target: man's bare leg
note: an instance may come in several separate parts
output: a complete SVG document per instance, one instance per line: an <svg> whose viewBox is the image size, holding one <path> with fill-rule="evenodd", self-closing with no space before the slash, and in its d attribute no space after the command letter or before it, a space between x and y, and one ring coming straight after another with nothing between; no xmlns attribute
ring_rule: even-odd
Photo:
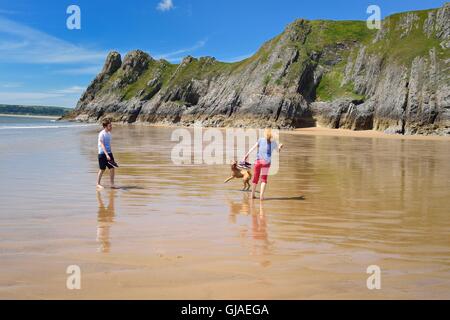
<svg viewBox="0 0 450 320"><path fill-rule="evenodd" d="M101 181L104 171L105 170L100 170L98 171L97 180L97 190L101 190L105 188L101 185Z"/></svg>
<svg viewBox="0 0 450 320"><path fill-rule="evenodd" d="M110 178L111 188L113 189L117 189L117 187L114 182L115 176L115 170L116 169L112 168L110 170Z"/></svg>
<svg viewBox="0 0 450 320"><path fill-rule="evenodd" d="M264 194L266 186L266 183L262 182L261 185L260 196L260 200L263 201L264 199Z"/></svg>

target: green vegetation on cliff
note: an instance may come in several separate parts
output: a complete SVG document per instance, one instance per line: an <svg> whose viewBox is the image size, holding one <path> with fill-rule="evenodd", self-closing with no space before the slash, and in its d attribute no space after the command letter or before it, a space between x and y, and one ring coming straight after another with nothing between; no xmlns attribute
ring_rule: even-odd
<svg viewBox="0 0 450 320"><path fill-rule="evenodd" d="M382 32L380 32L380 39L368 45L367 50L368 54L375 54L382 55L388 59L395 61L409 68L414 58L418 56L425 56L429 54L430 49L435 48L439 55L445 55L449 58L449 50L443 48L440 44L441 40L437 38L435 32L431 32L428 36L425 31L425 25L428 18L436 10L421 10L391 15L384 20Z"/></svg>
<svg viewBox="0 0 450 320"><path fill-rule="evenodd" d="M62 116L72 110L72 109L60 107L44 106L34 106L12 105L0 104L0 114L23 115L46 116Z"/></svg>
<svg viewBox="0 0 450 320"><path fill-rule="evenodd" d="M368 29L365 21L339 21L319 20L311 21L300 19L289 25L284 32L263 44L254 55L242 61L231 63L221 62L209 57L197 59L188 56L181 64L173 64L163 60L155 60L150 58L146 68L137 76L128 78L122 68L115 72L101 88L101 92L114 92L124 100L129 100L137 96L149 99L157 93L177 89L187 85L193 80L210 80L223 76L238 75L243 72L250 72L258 66L267 65L268 67L264 74L259 75L261 84L277 92L276 88L285 89L298 85L304 75L311 69L320 69L319 81L312 92L307 88L312 100L329 101L343 97L361 99L365 98L355 92L353 82L343 82L346 65L349 57L354 61L360 49L364 46L368 55L377 55L383 60L394 61L409 68L413 59L418 56L426 56L433 47L441 57L450 53L440 45L440 41L434 33L427 35L425 31L427 20L437 10L433 9L392 15L384 20L381 30ZM277 58L274 52L281 52L282 56L284 51L296 51L298 56L287 64L279 54Z"/></svg>
<svg viewBox="0 0 450 320"><path fill-rule="evenodd" d="M261 80L265 86L270 85L288 87L297 81L305 65L316 63L310 60L313 53L328 47L332 50L336 43L367 43L374 36L375 31L368 29L364 21L327 21L321 20L315 21L297 20L288 27L283 33L268 41L252 56L242 61L231 63L221 62L209 57L199 59L191 58L188 63L172 64L164 60L153 60L149 62L148 67L137 80L120 89L120 94L126 101L139 94L144 95L151 95L160 89L165 89L184 85L193 79L200 80L206 80L223 75L237 74L252 64L267 64L275 48L279 43L285 33L289 33L291 40L283 45L285 49L299 50L299 58L293 62L284 78L274 77L269 73ZM357 96L349 85L341 88L335 80L343 78L341 72L343 68L341 63L338 68L331 70L330 74L325 76L318 93L319 99L331 99L337 96ZM115 81L124 77L120 69L111 78L103 90L109 89ZM282 61L276 61L272 67L272 71L276 71L283 67ZM350 50L343 55L350 54Z"/></svg>

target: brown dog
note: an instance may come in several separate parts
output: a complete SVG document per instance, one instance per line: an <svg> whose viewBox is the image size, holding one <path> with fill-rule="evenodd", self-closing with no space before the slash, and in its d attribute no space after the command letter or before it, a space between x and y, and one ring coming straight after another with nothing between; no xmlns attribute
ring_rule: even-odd
<svg viewBox="0 0 450 320"><path fill-rule="evenodd" d="M224 183L226 183L234 179L243 179L243 182L244 186L243 190L249 190L251 185L250 186L250 181L252 177L251 171L249 170L244 169L240 169L237 167L237 163L235 160L231 165L231 169L232 173L231 177L224 181Z"/></svg>

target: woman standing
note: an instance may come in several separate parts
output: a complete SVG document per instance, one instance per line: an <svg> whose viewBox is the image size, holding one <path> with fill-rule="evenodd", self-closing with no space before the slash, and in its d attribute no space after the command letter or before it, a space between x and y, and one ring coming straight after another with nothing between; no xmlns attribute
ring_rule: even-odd
<svg viewBox="0 0 450 320"><path fill-rule="evenodd" d="M254 167L254 172L251 196L253 200L255 197L255 193L256 187L261 177L261 182L260 200L264 200L264 194L267 183L267 179L271 163L272 152L278 148L278 152L283 148L283 144L278 145L276 141L273 140L272 131L270 128L266 128L264 132L264 138L259 139L257 143L253 146L245 156L244 161L246 161L251 153L257 148L257 160Z"/></svg>

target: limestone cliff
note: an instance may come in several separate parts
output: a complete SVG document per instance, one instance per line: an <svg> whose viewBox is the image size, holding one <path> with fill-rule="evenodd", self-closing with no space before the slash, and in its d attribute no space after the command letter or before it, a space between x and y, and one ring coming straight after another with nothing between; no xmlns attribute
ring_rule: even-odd
<svg viewBox="0 0 450 320"><path fill-rule="evenodd" d="M264 44L256 54L249 58L235 63L224 63L209 57L198 58L187 57L179 64L172 64L164 60L156 60L143 51L138 50L128 53L122 61L119 52L110 52L103 69L90 85L79 101L75 110L65 118L96 122L106 116L121 122L140 122L188 125L200 120L205 126L268 127L290 128L320 125L334 128L373 129L394 133L411 134L450 134L450 90L449 86L450 40L450 3L441 8L397 14L384 19L381 30L369 30L364 21L309 21L300 19L287 26L283 33Z"/></svg>

